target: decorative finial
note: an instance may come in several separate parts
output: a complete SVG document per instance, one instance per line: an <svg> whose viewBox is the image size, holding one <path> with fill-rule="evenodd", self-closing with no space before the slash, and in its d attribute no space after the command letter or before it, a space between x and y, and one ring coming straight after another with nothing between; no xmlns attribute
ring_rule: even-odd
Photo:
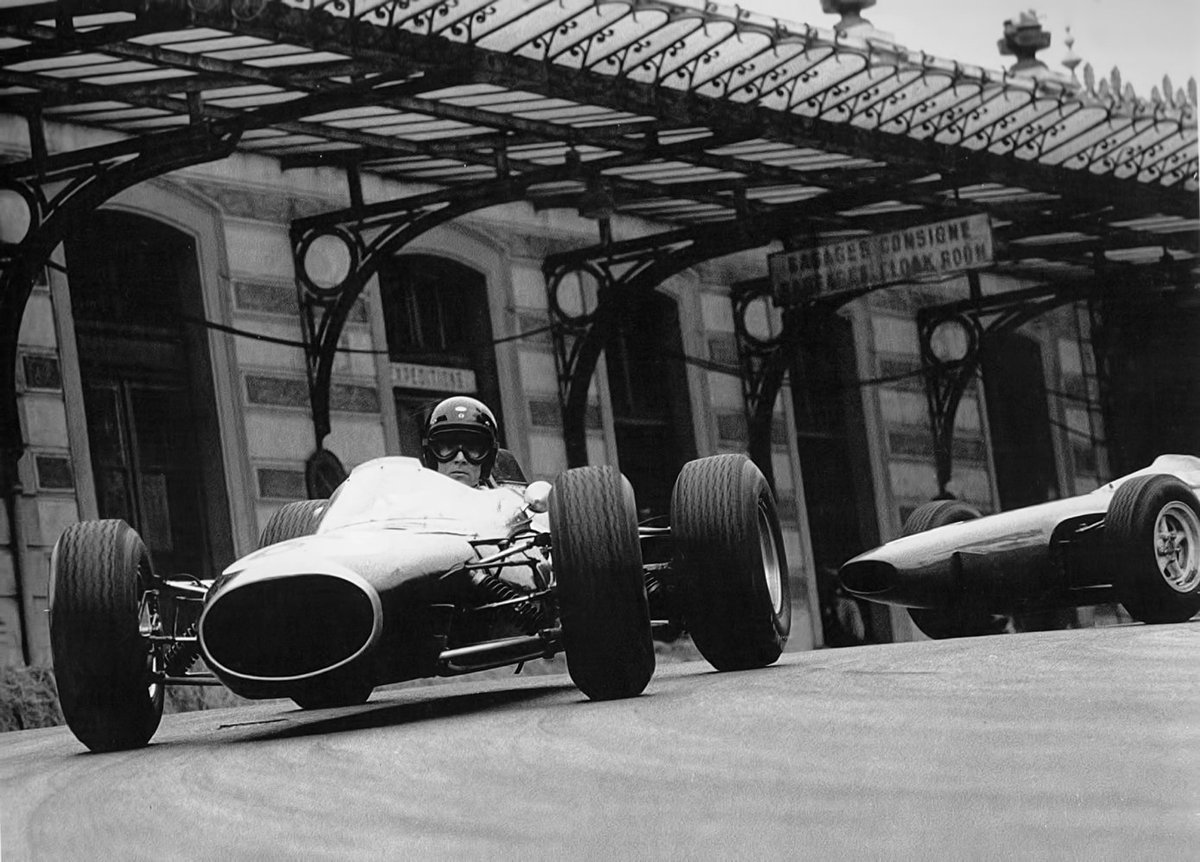
<svg viewBox="0 0 1200 862"><path fill-rule="evenodd" d="M1073 81L1077 80L1076 75L1076 68L1082 61L1081 57L1073 51L1073 47L1075 40L1071 32L1070 25L1065 28L1066 34L1064 42L1067 48L1067 53L1061 61L1062 65L1068 69L1071 75Z"/></svg>
<svg viewBox="0 0 1200 862"><path fill-rule="evenodd" d="M838 31L844 31L863 26L873 27L870 21L861 17L861 12L875 5L876 0L821 0L822 11L828 14L839 14L842 18L833 28Z"/></svg>
<svg viewBox="0 0 1200 862"><path fill-rule="evenodd" d="M1047 69L1046 64L1036 58L1037 51L1047 48L1051 43L1051 34L1043 29L1036 11L1032 10L1020 12L1016 20L1010 19L1004 22L1004 37L997 41L1001 55L1017 56L1017 61L1011 70L1014 74L1035 75Z"/></svg>

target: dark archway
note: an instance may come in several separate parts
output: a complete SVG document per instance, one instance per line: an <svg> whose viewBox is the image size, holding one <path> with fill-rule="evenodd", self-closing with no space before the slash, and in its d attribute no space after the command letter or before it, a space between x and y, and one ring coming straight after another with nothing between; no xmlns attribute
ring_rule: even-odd
<svg viewBox="0 0 1200 862"><path fill-rule="evenodd" d="M100 209L65 245L85 411L99 518L124 518L142 534L160 571L212 576L233 557L233 544L206 332L186 321L204 317L195 240L174 228L142 216Z"/></svg>
<svg viewBox="0 0 1200 862"><path fill-rule="evenodd" d="M1036 339L1017 333L992 333L985 338L981 353L980 366L985 389L989 427L1001 510L1009 510L1058 498L1060 494L1056 457L1050 432L1051 427L1047 401L1046 379L1040 344Z"/></svg>
<svg viewBox="0 0 1200 862"><path fill-rule="evenodd" d="M642 518L668 515L673 483L684 463L697 457L687 375L676 302L657 292L642 295L620 310L620 322L605 352L615 436L620 467L633 485Z"/></svg>
<svg viewBox="0 0 1200 862"><path fill-rule="evenodd" d="M807 527L813 549L824 645L832 647L891 641L892 635L887 607L844 596L837 583L836 572L844 561L879 542L864 415L859 387L852 322L831 309L815 307L803 319L803 335L796 343L791 366L791 389L807 514Z"/></svg>

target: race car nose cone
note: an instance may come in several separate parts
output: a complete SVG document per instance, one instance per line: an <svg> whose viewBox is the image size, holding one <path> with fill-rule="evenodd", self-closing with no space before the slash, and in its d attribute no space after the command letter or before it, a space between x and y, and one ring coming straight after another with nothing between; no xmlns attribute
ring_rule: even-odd
<svg viewBox="0 0 1200 862"><path fill-rule="evenodd" d="M237 693L242 688L253 688L242 683L261 683L308 679L346 665L366 653L378 638L381 626L380 598L371 585L351 574L325 571L293 572L266 577L248 571L227 581L208 601L200 621L200 641L205 660L223 682Z"/></svg>
<svg viewBox="0 0 1200 862"><path fill-rule="evenodd" d="M847 591L859 595L868 595L883 592L893 587L895 583L897 572L893 565L882 560L865 557L859 557L843 565L839 573L842 584Z"/></svg>

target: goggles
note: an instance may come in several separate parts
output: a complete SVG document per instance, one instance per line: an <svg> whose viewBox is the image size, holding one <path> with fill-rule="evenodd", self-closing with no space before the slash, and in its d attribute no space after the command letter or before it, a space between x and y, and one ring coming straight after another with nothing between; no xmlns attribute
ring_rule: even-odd
<svg viewBox="0 0 1200 862"><path fill-rule="evenodd" d="M428 447L435 460L442 463L452 461L460 451L470 464L481 464L492 450L492 440L486 435L481 433L457 431L450 431L430 436Z"/></svg>

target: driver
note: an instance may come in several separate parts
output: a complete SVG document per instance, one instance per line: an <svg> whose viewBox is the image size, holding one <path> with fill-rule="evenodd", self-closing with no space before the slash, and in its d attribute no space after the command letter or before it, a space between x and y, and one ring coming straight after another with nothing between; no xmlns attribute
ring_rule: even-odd
<svg viewBox="0 0 1200 862"><path fill-rule="evenodd" d="M498 452L497 424L492 411L477 399L465 396L454 396L439 403L431 413L425 427L422 446L422 460L424 465L471 487L486 487Z"/></svg>

